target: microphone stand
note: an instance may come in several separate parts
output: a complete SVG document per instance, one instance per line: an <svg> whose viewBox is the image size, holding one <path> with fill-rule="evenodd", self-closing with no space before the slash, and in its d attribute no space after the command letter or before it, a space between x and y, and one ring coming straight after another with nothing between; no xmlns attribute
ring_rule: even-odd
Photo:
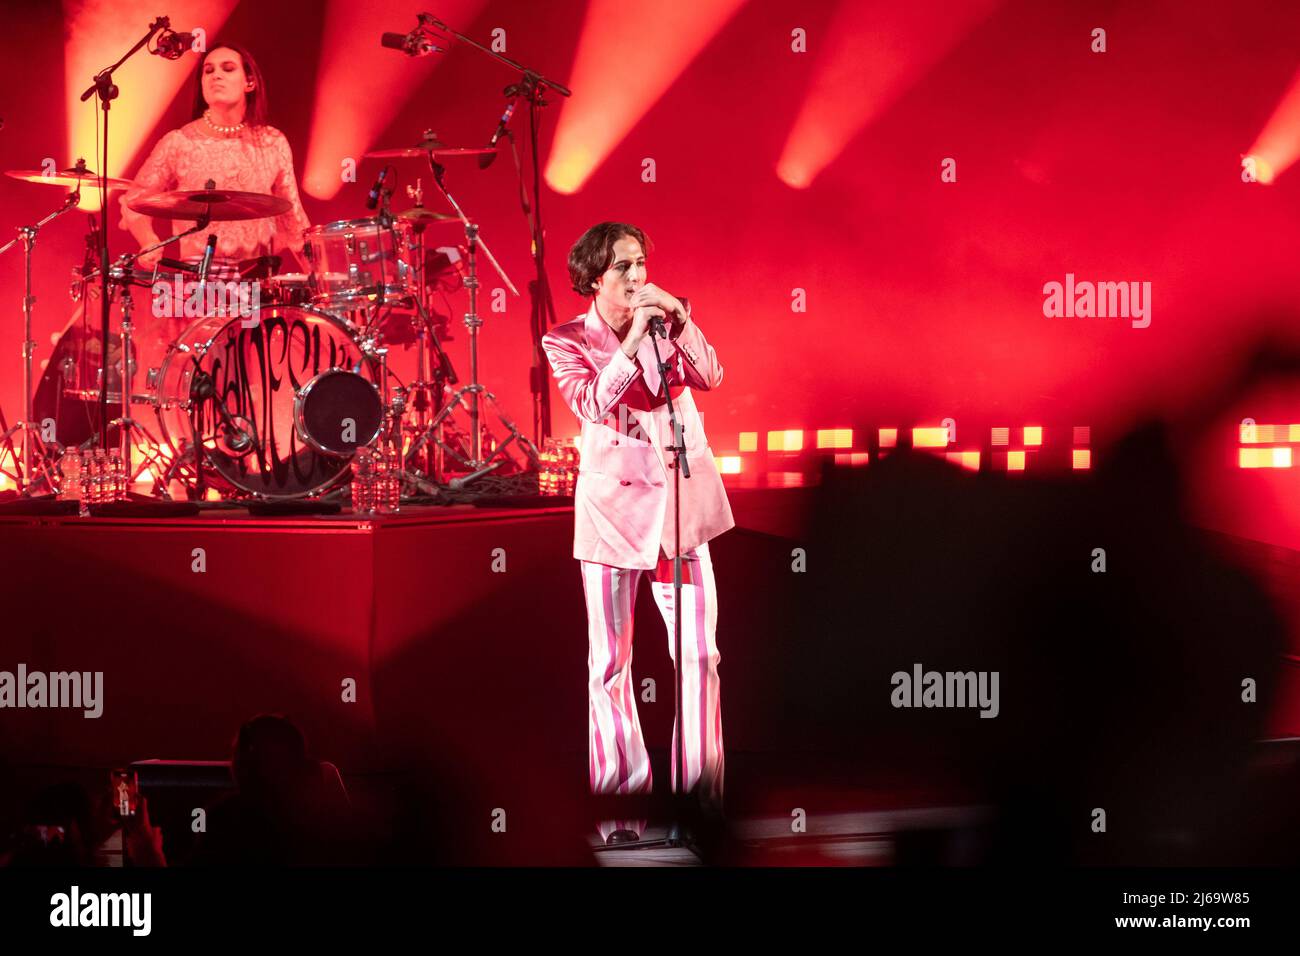
<svg viewBox="0 0 1300 956"><path fill-rule="evenodd" d="M671 364L664 362L660 353L658 338L668 338L663 319L657 316L650 321L651 340L668 410L673 442L665 447L673 452L674 520L673 591L674 595L675 733L673 753L676 786L674 790L674 800L680 812L669 833L664 845L673 847L682 845L680 825L681 808L685 801L684 737L685 733L682 709L683 690L682 629L682 557L680 547L680 502L681 478L691 478L684 440L684 434L672 398L668 380Z"/></svg>
<svg viewBox="0 0 1300 956"><path fill-rule="evenodd" d="M556 319L555 307L544 263L545 235L541 213L541 171L539 130L541 109L549 103L542 97L549 90L566 97L573 95L568 88L551 80L457 31L427 13L419 13L417 31L425 31L433 27L478 50L520 74L523 80L507 89L506 95L516 99L522 95L529 103L530 127L530 148L533 178L533 195L531 210L517 154L515 160L520 181L521 205L529 222L535 277L529 284L531 305L530 327L533 343L533 364L530 369L530 384L534 407L534 445L540 447L551 434L549 370L541 343L549 327ZM503 133L509 137L514 151L514 137L506 128Z"/></svg>
<svg viewBox="0 0 1300 956"><path fill-rule="evenodd" d="M151 23L147 33L130 48L116 63L97 74L92 83L79 97L83 103L93 95L98 95L103 113L103 151L100 163L101 226L100 233L101 307L101 359L106 364L101 378L99 399L100 425L100 448L108 448L108 370L106 366L110 334L109 270L109 244L107 218L109 195L107 186L108 162L109 124L111 103L119 94L118 88L112 81L112 74L132 56L147 45L160 30L170 29L170 19L162 15Z"/></svg>

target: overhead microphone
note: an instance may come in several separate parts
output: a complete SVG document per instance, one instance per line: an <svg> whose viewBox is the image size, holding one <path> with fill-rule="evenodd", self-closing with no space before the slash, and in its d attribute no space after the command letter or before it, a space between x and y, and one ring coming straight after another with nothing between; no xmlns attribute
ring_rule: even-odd
<svg viewBox="0 0 1300 956"><path fill-rule="evenodd" d="M497 127L488 144L488 148L494 150L498 142L505 133L518 101L517 94L508 104L500 119ZM484 170L488 168L496 158L496 152L480 156L478 162L479 168Z"/></svg>
<svg viewBox="0 0 1300 956"><path fill-rule="evenodd" d="M192 49L195 38L195 33L179 33L168 30L159 37L156 48L150 52L170 60L177 60Z"/></svg>
<svg viewBox="0 0 1300 956"><path fill-rule="evenodd" d="M382 34L380 42L383 47L400 51L409 57L421 57L430 55L437 52L446 52L443 48L437 46L426 36L422 34L417 30L406 34L391 32L386 32Z"/></svg>
<svg viewBox="0 0 1300 956"><path fill-rule="evenodd" d="M391 166L385 165L379 174L367 197L366 206L367 210L375 210L377 207L383 184Z"/></svg>
<svg viewBox="0 0 1300 956"><path fill-rule="evenodd" d="M207 242L198 269L198 284L201 290L205 288L208 273L214 255L217 242L217 235L213 233L208 236Z"/></svg>

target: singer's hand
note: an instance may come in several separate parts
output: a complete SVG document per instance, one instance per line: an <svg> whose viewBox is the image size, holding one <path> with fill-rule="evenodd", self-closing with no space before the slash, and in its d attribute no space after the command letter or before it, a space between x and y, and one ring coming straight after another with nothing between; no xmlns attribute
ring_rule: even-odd
<svg viewBox="0 0 1300 956"><path fill-rule="evenodd" d="M652 306L661 309L664 313L674 316L674 321L685 321L685 308L681 301L671 294L651 283L647 283L634 294L630 303L633 308L644 306Z"/></svg>
<svg viewBox="0 0 1300 956"><path fill-rule="evenodd" d="M665 317L662 309L655 307L640 307L634 309L631 327L621 346L625 354L630 358L634 356L641 343L648 331L651 317Z"/></svg>

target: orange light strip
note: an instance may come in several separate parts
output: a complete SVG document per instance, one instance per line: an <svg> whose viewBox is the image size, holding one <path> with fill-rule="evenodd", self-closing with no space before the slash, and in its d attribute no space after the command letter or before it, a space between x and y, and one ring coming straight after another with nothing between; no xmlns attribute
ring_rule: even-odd
<svg viewBox="0 0 1300 956"><path fill-rule="evenodd" d="M785 430L783 431L769 431L767 438L767 447L769 451L780 451L791 452L803 450L803 430Z"/></svg>
<svg viewBox="0 0 1300 956"><path fill-rule="evenodd" d="M947 446L949 442L949 430L945 427L913 427L912 432L912 444L914 448L942 448Z"/></svg>
<svg viewBox="0 0 1300 956"><path fill-rule="evenodd" d="M852 447L853 437L853 429L819 429L816 433L816 448L821 449L846 449Z"/></svg>
<svg viewBox="0 0 1300 956"><path fill-rule="evenodd" d="M1288 447L1276 447L1274 448L1239 448L1239 467L1245 469L1276 468L1290 468L1292 464L1292 449Z"/></svg>

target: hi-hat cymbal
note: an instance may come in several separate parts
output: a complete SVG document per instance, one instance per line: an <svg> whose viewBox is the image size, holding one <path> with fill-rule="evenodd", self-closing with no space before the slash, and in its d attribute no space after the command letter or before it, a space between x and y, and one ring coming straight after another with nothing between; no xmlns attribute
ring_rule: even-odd
<svg viewBox="0 0 1300 956"><path fill-rule="evenodd" d="M417 206L403 211L396 214L396 218L407 220L417 224L426 225L436 222L450 222L459 223L460 221L457 217L432 211L424 207Z"/></svg>
<svg viewBox="0 0 1300 956"><path fill-rule="evenodd" d="M364 158L423 158L432 156L437 159L462 156L479 156L497 152L496 147L455 147L449 146L434 137L427 137L416 146L407 148L382 149L365 153Z"/></svg>
<svg viewBox="0 0 1300 956"><path fill-rule="evenodd" d="M42 170L8 170L4 174L18 181L75 188L92 189L100 187L99 175L82 167L72 167L49 174ZM109 177L107 181L107 189L131 188L136 185L132 180Z"/></svg>
<svg viewBox="0 0 1300 956"><path fill-rule="evenodd" d="M186 190L146 194L127 204L136 212L163 219L200 220L206 217L214 221L249 220L277 216L289 211L292 204L286 199L266 194L228 190Z"/></svg>

